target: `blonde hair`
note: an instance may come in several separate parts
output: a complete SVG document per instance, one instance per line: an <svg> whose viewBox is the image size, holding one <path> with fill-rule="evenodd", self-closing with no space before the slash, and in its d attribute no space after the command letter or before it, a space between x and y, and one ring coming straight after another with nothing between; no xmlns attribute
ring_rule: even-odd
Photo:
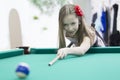
<svg viewBox="0 0 120 80"><path fill-rule="evenodd" d="M63 19L66 15L70 14L74 14L75 15L78 17L79 21L81 24L79 25L79 29L76 34L77 34L78 43L77 46L80 46L83 40L84 36L88 36L90 39L90 44L93 45L95 36L95 32L94 28L90 27L87 26L85 21L84 16L78 16L76 15L74 8L76 6L72 4L68 4L66 5L65 5L60 9L59 14L59 26L58 31L59 29L58 33L59 37L59 48L63 48L66 47L65 36L64 37L63 24Z"/></svg>

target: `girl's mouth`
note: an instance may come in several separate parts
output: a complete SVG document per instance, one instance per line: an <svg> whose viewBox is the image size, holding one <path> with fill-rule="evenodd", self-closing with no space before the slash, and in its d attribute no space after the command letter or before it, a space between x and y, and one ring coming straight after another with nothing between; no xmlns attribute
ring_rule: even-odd
<svg viewBox="0 0 120 80"><path fill-rule="evenodd" d="M67 32L66 35L66 37L71 37L75 34L72 34L75 32Z"/></svg>

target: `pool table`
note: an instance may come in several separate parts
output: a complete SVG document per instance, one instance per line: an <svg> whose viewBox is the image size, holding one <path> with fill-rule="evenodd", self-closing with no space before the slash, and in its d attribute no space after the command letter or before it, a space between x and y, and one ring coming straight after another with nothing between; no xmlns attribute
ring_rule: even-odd
<svg viewBox="0 0 120 80"><path fill-rule="evenodd" d="M67 58L61 60L57 60L52 66L48 66L48 64L56 55L57 49L55 48L30 48L29 54L24 54L24 50L22 49L14 49L2 51L0 51L0 80L20 80L16 75L15 70L17 66L20 62L24 62L29 64L30 68L30 74L24 79L21 80L120 80L120 47L116 46L117 47L92 47L85 55L81 56L70 55L66 57Z"/></svg>

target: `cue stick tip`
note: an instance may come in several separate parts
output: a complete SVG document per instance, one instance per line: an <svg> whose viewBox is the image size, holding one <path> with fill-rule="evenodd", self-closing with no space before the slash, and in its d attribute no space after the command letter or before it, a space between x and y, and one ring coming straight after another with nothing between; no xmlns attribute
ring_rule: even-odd
<svg viewBox="0 0 120 80"><path fill-rule="evenodd" d="M61 56L57 56L47 65L49 66L53 65L60 57Z"/></svg>
<svg viewBox="0 0 120 80"><path fill-rule="evenodd" d="M48 66L49 66L53 65L49 63Z"/></svg>

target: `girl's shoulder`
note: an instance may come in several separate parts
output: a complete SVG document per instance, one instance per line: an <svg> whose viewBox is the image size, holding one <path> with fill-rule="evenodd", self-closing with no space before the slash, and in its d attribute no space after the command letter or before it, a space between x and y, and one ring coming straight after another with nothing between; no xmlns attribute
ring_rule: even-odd
<svg viewBox="0 0 120 80"><path fill-rule="evenodd" d="M89 26L89 28L90 30L95 32L95 28L93 26Z"/></svg>
<svg viewBox="0 0 120 80"><path fill-rule="evenodd" d="M88 27L89 31L88 33L92 34L91 35L91 36L95 36L96 35L96 31L94 27L90 26Z"/></svg>

